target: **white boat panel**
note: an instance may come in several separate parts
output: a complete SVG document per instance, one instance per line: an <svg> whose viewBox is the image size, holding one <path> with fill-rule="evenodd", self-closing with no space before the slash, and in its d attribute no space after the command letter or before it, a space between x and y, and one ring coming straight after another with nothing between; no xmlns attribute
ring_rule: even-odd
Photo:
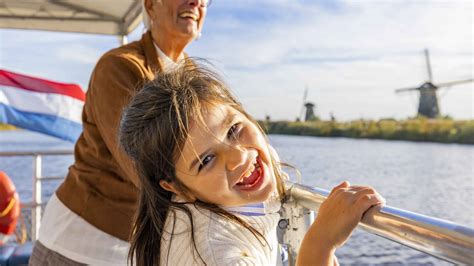
<svg viewBox="0 0 474 266"><path fill-rule="evenodd" d="M138 26L142 19L141 8L141 0L0 0L0 28L41 30L102 34L123 36L131 32Z"/></svg>

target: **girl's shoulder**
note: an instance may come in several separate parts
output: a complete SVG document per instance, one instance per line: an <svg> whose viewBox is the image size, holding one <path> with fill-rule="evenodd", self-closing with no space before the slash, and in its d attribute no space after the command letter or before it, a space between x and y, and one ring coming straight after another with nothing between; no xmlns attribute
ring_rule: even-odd
<svg viewBox="0 0 474 266"><path fill-rule="evenodd" d="M194 204L184 204L183 208L170 210L166 222L166 227L172 227L169 229L174 229L174 234L194 231L196 233L206 231L210 233L209 236L217 236L220 234L245 229L241 223L226 216L218 214L207 209ZM244 206L242 207L224 209L236 217L254 227L262 234L266 234L273 229L275 228L281 215L277 212L273 212L267 213L259 207L253 206ZM248 231L247 229L243 231Z"/></svg>
<svg viewBox="0 0 474 266"><path fill-rule="evenodd" d="M260 215L248 215L231 211L230 212L235 215L261 233L265 239L260 238L247 228L237 222L200 207L193 204L185 204L190 213L183 210L177 210L171 211L166 222L165 231L162 238L162 252L169 250L171 254L182 254L179 256L168 256L168 263L179 265L190 264L199 264L202 258L208 265L219 264L234 264L234 260L242 258L257 265L266 264L275 256L272 255L276 249L277 244L276 235L276 228L280 215L277 213L268 213ZM198 253L194 252L196 249Z"/></svg>

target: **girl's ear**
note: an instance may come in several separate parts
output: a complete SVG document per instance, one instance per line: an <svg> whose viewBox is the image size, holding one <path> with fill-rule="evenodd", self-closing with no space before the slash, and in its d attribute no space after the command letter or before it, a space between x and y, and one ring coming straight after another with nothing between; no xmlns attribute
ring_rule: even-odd
<svg viewBox="0 0 474 266"><path fill-rule="evenodd" d="M159 183L162 188L173 193L181 198L186 200L190 202L192 202L196 201L196 197L195 197L190 193L182 192L181 190L177 189L175 185L171 182L163 181L165 180L160 180L160 182Z"/></svg>
<svg viewBox="0 0 474 266"><path fill-rule="evenodd" d="M177 195L179 195L181 194L179 190L175 187L173 183L168 182L164 180L160 180L159 184L163 189L171 192Z"/></svg>

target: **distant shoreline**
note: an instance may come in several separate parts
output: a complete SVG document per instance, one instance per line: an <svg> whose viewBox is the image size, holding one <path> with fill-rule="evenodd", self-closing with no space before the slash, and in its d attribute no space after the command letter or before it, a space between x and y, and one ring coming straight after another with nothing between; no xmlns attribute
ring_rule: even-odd
<svg viewBox="0 0 474 266"><path fill-rule="evenodd" d="M259 121L260 125L265 129L268 134L275 134L305 136L332 137L343 137L361 139L398 140L420 142L450 143L467 144L474 145L474 120L429 119L421 118L416 119L398 120L389 119L377 120L357 120L348 122L326 121L292 122L294 121ZM0 131L23 130L14 126L5 124L0 124Z"/></svg>
<svg viewBox="0 0 474 266"><path fill-rule="evenodd" d="M418 118L414 119L400 120L387 119L375 121L373 120L359 120L348 122L324 121L295 122L289 121L259 121L263 128L270 134L329 137L341 137L365 139L399 140L421 142L452 143L465 144L474 144L474 120L466 120L460 121L448 119L435 119Z"/></svg>

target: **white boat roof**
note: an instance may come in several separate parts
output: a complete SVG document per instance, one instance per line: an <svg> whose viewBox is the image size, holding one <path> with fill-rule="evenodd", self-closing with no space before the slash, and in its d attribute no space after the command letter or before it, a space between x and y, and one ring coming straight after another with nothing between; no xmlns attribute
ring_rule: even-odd
<svg viewBox="0 0 474 266"><path fill-rule="evenodd" d="M124 36L134 30L140 23L142 18L141 11L141 0L0 0L0 28L42 30L85 33L102 34Z"/></svg>

